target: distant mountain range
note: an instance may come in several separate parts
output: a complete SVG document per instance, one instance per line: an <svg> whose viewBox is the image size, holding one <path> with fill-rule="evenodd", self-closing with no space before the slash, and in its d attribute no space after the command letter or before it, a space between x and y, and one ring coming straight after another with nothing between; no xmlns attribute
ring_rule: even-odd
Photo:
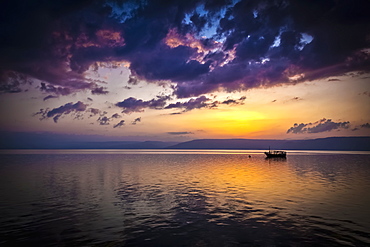
<svg viewBox="0 0 370 247"><path fill-rule="evenodd" d="M287 140L265 139L201 139L178 143L174 142L148 141L111 141L107 142L87 141L83 142L74 140L63 140L52 137L44 137L41 135L33 136L26 136L14 138L7 137L6 135L0 135L4 138L0 138L0 149L257 149L266 150L270 147L276 150L337 150L360 151L370 151L370 136L360 137L334 137L303 140Z"/></svg>
<svg viewBox="0 0 370 247"><path fill-rule="evenodd" d="M279 140L257 139L203 139L180 143L167 148L176 149L261 149L265 150L269 148L277 150L333 150L366 151L370 151L370 137L331 137L325 138L303 140Z"/></svg>
<svg viewBox="0 0 370 247"><path fill-rule="evenodd" d="M98 142L90 142L68 141L57 141L41 140L36 141L18 142L0 142L0 149L160 149L167 148L178 143L176 142L147 141L142 142L138 141L120 141Z"/></svg>

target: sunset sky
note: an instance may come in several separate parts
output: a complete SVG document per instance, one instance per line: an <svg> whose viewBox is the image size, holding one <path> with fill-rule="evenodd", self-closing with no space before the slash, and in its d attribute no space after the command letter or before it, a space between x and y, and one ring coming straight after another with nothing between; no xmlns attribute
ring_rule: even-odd
<svg viewBox="0 0 370 247"><path fill-rule="evenodd" d="M38 133L77 136L87 140L130 140L183 141L205 138L300 139L336 136L370 136L370 2L366 0L316 0L297 1L289 0L264 1L260 0L173 1L153 0L132 1L118 0L107 1L65 0L6 0L0 2L0 133Z"/></svg>

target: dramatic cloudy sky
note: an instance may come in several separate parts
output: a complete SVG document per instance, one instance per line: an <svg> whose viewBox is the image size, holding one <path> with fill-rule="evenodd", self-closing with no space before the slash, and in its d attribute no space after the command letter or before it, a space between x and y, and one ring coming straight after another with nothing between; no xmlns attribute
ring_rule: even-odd
<svg viewBox="0 0 370 247"><path fill-rule="evenodd" d="M182 141L200 138L263 138L296 139L332 136L370 136L370 2L366 0L192 0L91 1L87 0L5 0L0 2L0 131L10 133L49 133L102 137L101 139Z"/></svg>

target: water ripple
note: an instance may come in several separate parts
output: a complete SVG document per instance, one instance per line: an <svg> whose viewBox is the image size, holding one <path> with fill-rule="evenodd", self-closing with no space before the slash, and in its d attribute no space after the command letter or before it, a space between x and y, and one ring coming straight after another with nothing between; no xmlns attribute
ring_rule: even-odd
<svg viewBox="0 0 370 247"><path fill-rule="evenodd" d="M88 153L51 154L26 154L2 155L6 165L0 165L0 171L4 178L0 183L0 214L0 246L26 245L53 246L234 246L370 246L370 222L368 213L370 182L369 155L332 154L302 155L291 155L285 161L265 160L261 154L253 153L253 159L246 158L244 154L232 153L159 153Z"/></svg>

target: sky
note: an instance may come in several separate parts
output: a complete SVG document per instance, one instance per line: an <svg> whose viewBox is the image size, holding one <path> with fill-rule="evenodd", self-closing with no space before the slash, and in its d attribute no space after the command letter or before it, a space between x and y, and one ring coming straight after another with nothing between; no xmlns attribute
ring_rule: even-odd
<svg viewBox="0 0 370 247"><path fill-rule="evenodd" d="M370 136L370 14L370 2L366 0L274 0L201 0L197 1L131 0L94 1L82 0L4 0L0 5L0 133L38 133L77 137L81 140L164 141L186 141L195 139L232 138L261 139L307 139L337 136Z"/></svg>

